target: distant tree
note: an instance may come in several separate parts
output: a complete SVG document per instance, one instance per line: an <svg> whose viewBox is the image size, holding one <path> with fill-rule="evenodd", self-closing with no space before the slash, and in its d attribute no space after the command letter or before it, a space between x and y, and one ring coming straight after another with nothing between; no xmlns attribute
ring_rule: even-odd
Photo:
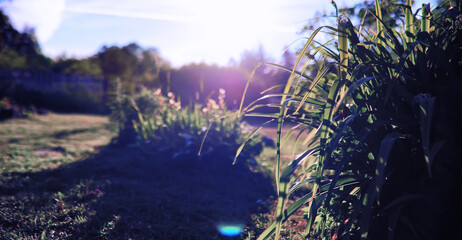
<svg viewBox="0 0 462 240"><path fill-rule="evenodd" d="M349 17L349 18L358 23L364 16L364 26L372 30L376 31L376 17L370 13L375 13L375 0L364 0L350 7L346 7L336 4L344 1L336 1L331 1L332 7L329 11L322 13L317 13L317 16L305 25L301 32L312 30L324 24L324 20L330 21L328 25L336 22L336 9L340 13L346 13ZM381 5L382 19L387 27L394 28L404 24L403 22L407 0L380 0ZM445 0L438 0L435 2L440 3ZM422 6L413 6L417 8ZM459 0L453 2L461 2ZM415 3L415 0L412 1Z"/></svg>
<svg viewBox="0 0 462 240"><path fill-rule="evenodd" d="M238 65L238 69L244 73L248 78L250 75L259 64L266 62L270 62L268 57L266 55L262 46L261 46L255 51L246 51L242 54L241 59ZM266 86L270 86L269 82L268 73L273 68L263 65L256 69L252 79L252 85L255 92L263 90Z"/></svg>
<svg viewBox="0 0 462 240"><path fill-rule="evenodd" d="M160 72L168 72L170 69L170 65L164 60L160 56L157 50L152 48L144 49L135 43L131 43L123 47L113 46L109 47L105 46L95 55L95 59L97 59L103 75L110 81L117 79L121 81L123 90L125 93L132 94L138 91L140 86L142 85L146 87L160 87L162 82L160 78L165 76Z"/></svg>
<svg viewBox="0 0 462 240"><path fill-rule="evenodd" d="M0 49L10 49L15 51L21 55L35 55L40 53L39 47L35 37L34 30L31 28L26 28L25 32L21 33L13 27L10 21L8 16L4 14L0 8Z"/></svg>
<svg viewBox="0 0 462 240"><path fill-rule="evenodd" d="M163 66L161 59L157 50L155 49L146 49L141 52L141 56L139 58L137 68L135 74L136 81L140 84L146 87L152 88L156 87L160 87L159 75L161 70L161 66Z"/></svg>
<svg viewBox="0 0 462 240"><path fill-rule="evenodd" d="M102 71L100 66L96 58L94 57L85 58L81 59L71 58L68 59L64 57L65 58L58 58L58 59L53 66L53 72L72 74L76 74L96 76L102 76Z"/></svg>
<svg viewBox="0 0 462 240"><path fill-rule="evenodd" d="M405 11L404 7L407 1L405 0L381 0L381 4L382 18L386 26L393 28L404 24L402 21ZM370 12L375 13L375 2L370 0L369 1L365 0L364 2L357 4L352 7L348 8L342 8L338 10L341 12L345 12L350 16L354 16L361 20L365 16L364 24L370 28L376 29L376 20L375 16L369 13L366 14L366 10Z"/></svg>
<svg viewBox="0 0 462 240"><path fill-rule="evenodd" d="M0 68L13 69L23 69L27 68L27 60L25 56L23 56L19 55L16 51L9 49L4 49L0 50Z"/></svg>
<svg viewBox="0 0 462 240"><path fill-rule="evenodd" d="M25 68L43 70L48 70L52 64L52 60L42 54L39 45L35 36L35 32L33 28L25 28L22 33L15 29L10 22L9 18L0 8L0 57L2 64L0 67L11 68Z"/></svg>
<svg viewBox="0 0 462 240"><path fill-rule="evenodd" d="M237 108L240 101L247 77L241 70L233 67L221 67L214 65L203 64L192 64L186 65L177 70L173 70L171 76L171 91L181 98L182 103L187 105L192 102L200 102L204 103L207 98L217 96L220 88L226 89L226 96L225 100L228 107L233 109Z"/></svg>
<svg viewBox="0 0 462 240"><path fill-rule="evenodd" d="M250 72L260 63L267 62L268 60L262 46L261 46L255 51L246 51L241 55L241 59L238 65L240 69L247 70L245 71Z"/></svg>
<svg viewBox="0 0 462 240"><path fill-rule="evenodd" d="M282 56L282 60L281 65L290 69L291 68L293 68L296 62L297 57L294 53L289 50L285 50Z"/></svg>
<svg viewBox="0 0 462 240"><path fill-rule="evenodd" d="M131 53L131 49L125 48L125 49L114 46L108 47L104 46L97 55L98 60L104 76L111 81L115 81L116 79L120 79L124 92L132 94L136 91L136 86L133 80L133 74L136 68L137 62L137 57Z"/></svg>

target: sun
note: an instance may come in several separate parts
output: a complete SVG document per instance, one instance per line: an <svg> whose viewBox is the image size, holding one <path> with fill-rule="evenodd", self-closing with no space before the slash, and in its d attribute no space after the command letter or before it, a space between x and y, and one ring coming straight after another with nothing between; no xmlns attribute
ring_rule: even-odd
<svg viewBox="0 0 462 240"><path fill-rule="evenodd" d="M256 49L267 32L278 30L271 27L279 21L276 7L277 1L247 0L219 1L209 0L202 0L200 1L195 1L195 5L191 5L195 10L194 22L201 25L203 32L206 32L203 37L202 41L212 49L216 50L217 54L224 53L229 58L229 52L237 52L241 53L247 49Z"/></svg>

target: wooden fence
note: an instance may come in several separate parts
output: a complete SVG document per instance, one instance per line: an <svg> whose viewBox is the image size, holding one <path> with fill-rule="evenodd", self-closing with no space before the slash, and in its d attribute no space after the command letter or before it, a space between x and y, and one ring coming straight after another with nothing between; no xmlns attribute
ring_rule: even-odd
<svg viewBox="0 0 462 240"><path fill-rule="evenodd" d="M1 86L5 86L5 83L9 85L20 86L26 90L37 91L47 93L63 93L71 95L77 93L81 94L82 93L88 94L94 98L103 102L104 102L107 89L107 81L102 77L73 74L61 74L41 71L23 70L0 69L0 78Z"/></svg>

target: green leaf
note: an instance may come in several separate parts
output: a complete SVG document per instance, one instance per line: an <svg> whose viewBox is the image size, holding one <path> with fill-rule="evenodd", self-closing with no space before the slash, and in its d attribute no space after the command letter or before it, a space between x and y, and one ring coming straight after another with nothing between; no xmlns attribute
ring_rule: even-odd
<svg viewBox="0 0 462 240"><path fill-rule="evenodd" d="M323 27L322 25L321 27L317 28L310 37L305 44L301 52L297 58L297 60L293 69L291 75L288 80L284 89L283 93L286 94L288 93L292 84L292 82L296 75L294 74L297 67L299 63L304 56L308 48L311 44L314 38L319 32ZM286 99L287 98L283 96L281 100L281 104L283 104Z"/></svg>
<svg viewBox="0 0 462 240"><path fill-rule="evenodd" d="M375 186L375 188L377 196L377 202L380 206L379 197L380 191L384 181L385 177L385 170L388 160L390 154L392 149L395 142L400 136L397 132L392 132L384 137L381 142L380 145L378 156L378 162L376 162Z"/></svg>
<svg viewBox="0 0 462 240"><path fill-rule="evenodd" d="M419 104L420 114L420 127L422 140L422 144L424 152L424 156L427 166L429 176L431 177L431 166L433 162L433 158L442 146L442 142L434 146L437 148L431 149L430 144L430 138L431 124L434 107L435 97L431 97L427 94L420 94L415 97L415 101ZM432 150L434 151L432 155Z"/></svg>

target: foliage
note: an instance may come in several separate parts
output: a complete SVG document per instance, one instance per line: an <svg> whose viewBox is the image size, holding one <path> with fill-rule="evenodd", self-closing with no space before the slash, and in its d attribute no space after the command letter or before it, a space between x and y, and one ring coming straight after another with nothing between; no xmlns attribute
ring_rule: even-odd
<svg viewBox="0 0 462 240"><path fill-rule="evenodd" d="M59 58L53 66L53 71L58 73L75 74L95 76L102 76L102 71L100 66L95 57L89 57L91 58L78 59L72 58L66 59L68 58Z"/></svg>
<svg viewBox="0 0 462 240"><path fill-rule="evenodd" d="M12 50L8 49L2 49L0 52L0 66L6 68L24 69L26 66L27 61L26 57L20 55L16 52Z"/></svg>
<svg viewBox="0 0 462 240"><path fill-rule="evenodd" d="M156 49L143 49L135 43L132 43L122 47L114 46L108 47L104 46L95 56L97 59L103 74L106 78L112 81L117 78L121 81L125 93L130 94L135 94L139 85L149 85L152 87L159 87L159 73L161 68L169 68L168 64L160 58L160 57Z"/></svg>
<svg viewBox="0 0 462 240"><path fill-rule="evenodd" d="M0 9L0 68L18 68L22 69L26 68L30 69L47 70L52 64L52 60L41 54L41 51L35 36L34 29L27 28L22 32L17 31L10 22L8 17Z"/></svg>
<svg viewBox="0 0 462 240"><path fill-rule="evenodd" d="M22 34L14 28L10 22L8 16L5 15L1 9L0 11L0 24L1 28L0 33L0 50L7 49L11 49L19 54L23 56L29 56L36 55L40 53L40 49L37 41L35 37L34 30L32 29L26 29Z"/></svg>
<svg viewBox="0 0 462 240"><path fill-rule="evenodd" d="M122 97L114 109L115 113L113 117L119 125L119 135L116 141L125 144L137 142L146 154L160 154L171 163L184 167L191 166L197 166L211 168L231 167L234 153L251 129L239 120L236 115L228 111L225 102L225 90L220 88L218 102L209 98L206 105L192 104L183 108L172 92L168 92L168 97L162 96L160 88L154 91L143 89L140 93L132 97ZM241 159L256 164L252 158L260 153L263 147L257 136L253 136L247 140L248 144ZM239 166L243 164L239 162Z"/></svg>
<svg viewBox="0 0 462 240"><path fill-rule="evenodd" d="M376 7L374 12L369 12L376 20L377 31L368 31L363 24L357 30L345 15L338 17L338 27L321 27L315 30L305 45L298 60L308 51L313 55L321 53L324 59L335 60L339 69L337 73L329 72L332 64L325 60L315 77L310 77L304 70L309 63L305 63L302 71L293 70L283 94L272 94L264 97L282 96L278 114L268 116L278 118L278 149L275 178L278 189L278 201L275 220L262 234L259 239L279 238L284 223L298 211L303 211L307 220L306 230L300 233L301 238L320 239L387 239L452 238L456 236L457 223L450 219L457 219L462 210L460 195L460 181L461 167L458 155L456 132L461 132L460 125L462 107L458 98L461 87L462 33L460 8L450 8L444 3L430 12L427 5L422 5L420 21L411 11L407 11L402 21L411 24L398 28L393 28L382 22L379 1L375 1ZM281 127L288 120L298 123L300 131L311 131L303 141L307 147L289 165L281 169L280 163ZM312 39L324 28L329 29L338 36L336 46L318 44ZM242 109L245 113L258 108L259 104Z"/></svg>

